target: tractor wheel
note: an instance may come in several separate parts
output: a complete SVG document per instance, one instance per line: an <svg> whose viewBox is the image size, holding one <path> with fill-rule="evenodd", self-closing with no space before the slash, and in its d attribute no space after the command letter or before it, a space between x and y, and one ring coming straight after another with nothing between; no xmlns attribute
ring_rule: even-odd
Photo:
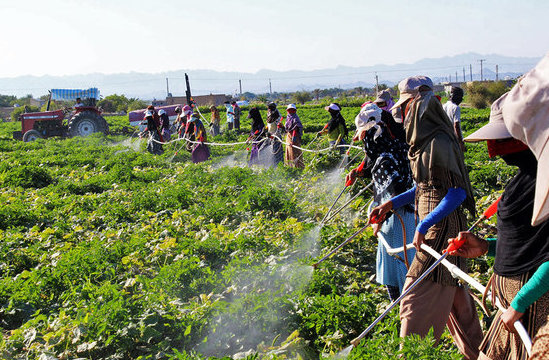
<svg viewBox="0 0 549 360"><path fill-rule="evenodd" d="M108 133L108 125L104 118L98 114L92 111L84 111L77 114L72 118L70 120L68 126L68 134L70 137L79 136L87 136L93 133L97 132Z"/></svg>
<svg viewBox="0 0 549 360"><path fill-rule="evenodd" d="M36 130L32 129L25 132L25 133L22 138L23 141L26 142L34 141L35 140L44 137Z"/></svg>

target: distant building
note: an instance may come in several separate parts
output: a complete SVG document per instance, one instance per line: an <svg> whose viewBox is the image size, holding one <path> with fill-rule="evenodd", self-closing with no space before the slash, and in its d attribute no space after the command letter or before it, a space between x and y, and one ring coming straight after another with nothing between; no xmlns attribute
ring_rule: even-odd
<svg viewBox="0 0 549 360"><path fill-rule="evenodd" d="M30 99L29 105L34 107L41 108L44 104L46 102L40 99Z"/></svg>
<svg viewBox="0 0 549 360"><path fill-rule="evenodd" d="M193 100L195 101L198 106L209 106L213 105L218 106L222 105L225 101L229 101L233 99L225 94L212 94L206 95L193 96ZM170 96L166 98L165 105L186 104L186 96Z"/></svg>
<svg viewBox="0 0 549 360"><path fill-rule="evenodd" d="M166 103L168 102L163 100L158 100L154 99L153 101L152 99L151 105L155 107L160 106L170 105Z"/></svg>
<svg viewBox="0 0 549 360"><path fill-rule="evenodd" d="M12 112L15 108L16 107L0 107L0 119L7 120L9 120Z"/></svg>

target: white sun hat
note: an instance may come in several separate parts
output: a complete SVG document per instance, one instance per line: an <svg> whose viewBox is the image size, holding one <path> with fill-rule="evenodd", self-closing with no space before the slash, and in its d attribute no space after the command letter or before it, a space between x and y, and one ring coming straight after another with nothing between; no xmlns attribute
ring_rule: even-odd
<svg viewBox="0 0 549 360"><path fill-rule="evenodd" d="M549 218L549 52L536 66L522 77L509 92L502 109L504 123L512 136L526 144L536 156L538 163L532 225L536 226Z"/></svg>

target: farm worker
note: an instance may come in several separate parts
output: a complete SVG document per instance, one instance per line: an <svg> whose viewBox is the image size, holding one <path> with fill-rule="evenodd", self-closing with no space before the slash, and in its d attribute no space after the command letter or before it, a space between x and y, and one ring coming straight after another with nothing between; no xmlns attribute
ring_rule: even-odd
<svg viewBox="0 0 549 360"><path fill-rule="evenodd" d="M248 162L249 165L261 164L265 164L266 160L264 156L261 156L260 152L265 153L266 147L265 137L266 133L265 125L261 116L259 109L256 107L252 107L249 111L248 117L247 118L252 120L251 131L249 136L248 141L252 143L250 155L250 158Z"/></svg>
<svg viewBox="0 0 549 360"><path fill-rule="evenodd" d="M302 169L305 167L303 161L301 149L297 148L301 146L301 140L303 129L301 122L297 113L297 109L295 104L289 104L287 107L287 118L285 126L285 129L287 133L286 141L285 164L291 167L294 167Z"/></svg>
<svg viewBox="0 0 549 360"><path fill-rule="evenodd" d="M498 311L481 345L481 354L478 359L527 359L527 352L519 337L514 331L514 321L521 319L530 336L534 336L547 321L549 313L549 231L549 219L533 227L529 221L533 212L536 188L536 177L538 170L538 161L530 149L522 142L513 138L507 129L503 120L502 107L508 96L508 92L492 104L489 123L466 138L465 141L487 141L489 157L499 156L509 165L518 167L518 172L507 184L498 205L497 214L497 241L486 241L469 232L461 232L458 237L465 240L463 248L454 253L466 257L477 257L487 253L491 256L495 255L494 272L490 281L492 292L508 310L504 312ZM545 171L545 180L549 174ZM547 358L548 351L543 358Z"/></svg>
<svg viewBox="0 0 549 360"><path fill-rule="evenodd" d="M378 93L378 97L372 102L382 109L381 119L387 126L392 136L397 138L405 143L406 141L406 136L404 128L402 121L400 122L396 122L395 119L389 110L394 106L394 102L389 91L390 90L383 90Z"/></svg>
<svg viewBox="0 0 549 360"><path fill-rule="evenodd" d="M75 102L74 108L76 109L80 107L82 107L85 105L82 102L80 97L77 97L76 100L76 104Z"/></svg>
<svg viewBox="0 0 549 360"><path fill-rule="evenodd" d="M461 123L460 119L461 115L461 110L459 106L463 99L464 91L459 87L452 87L450 92L449 99L443 106L443 108L451 122L453 126L456 135L461 145L462 150L466 150L463 144L463 138L461 128Z"/></svg>
<svg viewBox="0 0 549 360"><path fill-rule="evenodd" d="M215 105L211 105L210 107L211 115L210 132L212 136L216 136L220 134L220 120L221 122L219 111Z"/></svg>
<svg viewBox="0 0 549 360"><path fill-rule="evenodd" d="M391 95L390 91L387 89L378 92L377 97L373 102L375 104L381 109L387 111L389 111L394 105L395 104Z"/></svg>
<svg viewBox="0 0 549 360"><path fill-rule="evenodd" d="M207 133L205 128L197 113L193 113L188 121L188 127L189 129L189 124L192 125L192 132L193 130L192 138L199 142L192 145L192 159L193 163L197 163L205 161L209 159L210 154L208 146L203 143L207 141Z"/></svg>
<svg viewBox="0 0 549 360"><path fill-rule="evenodd" d="M549 53L533 69L523 76L511 90L503 106L503 117L505 124L511 135L525 143L534 154L538 162L535 190L535 196L531 221L532 226L538 226L549 219L549 177L548 169L549 153ZM549 359L549 324L545 323L535 336L533 343L531 359ZM522 219L523 222L529 219Z"/></svg>
<svg viewBox="0 0 549 360"><path fill-rule="evenodd" d="M160 125L162 137L165 143L170 141L171 134L170 129L170 121L165 109L159 110Z"/></svg>
<svg viewBox="0 0 549 360"><path fill-rule="evenodd" d="M382 110L374 104L369 104L354 118L357 129L353 141L363 140L366 157L365 162L372 164L370 168L371 178L374 184L374 203L379 204L384 203L395 196L405 192L413 187L413 180L407 155L408 146L398 139L391 136L387 126L381 119ZM382 242L379 240L376 259L376 281L385 286L392 302L400 296L406 277L407 267L404 262L388 254ZM388 218L381 224L373 224L374 235L382 235L392 248L402 247L405 235L407 243L412 243L415 230L415 218L413 206L407 205L393 211L403 220L405 229L403 229L399 219L393 215ZM367 176L366 166L362 165L347 174L346 183L354 183L356 177L363 177ZM410 264L415 254L415 249L409 249L406 258L402 253L398 254L401 258L408 259Z"/></svg>
<svg viewBox="0 0 549 360"><path fill-rule="evenodd" d="M193 111L191 107L192 106L186 105L181 109L179 109L178 120L176 120L178 123L178 128L179 138L181 138L185 137L185 133L187 128L187 122L190 117L191 116Z"/></svg>
<svg viewBox="0 0 549 360"><path fill-rule="evenodd" d="M330 105L325 107L325 110L329 112L331 116L330 120L318 134L318 135L322 135L327 134L328 136L330 145L335 148L337 146L341 144L346 144L345 139L348 133L347 127L345 123L345 120L341 114L341 107L336 103L331 103ZM340 152L344 152L344 148L340 148Z"/></svg>
<svg viewBox="0 0 549 360"><path fill-rule="evenodd" d="M277 108L277 106L274 102L268 103L267 112L267 129L269 136L269 142L271 146L272 154L272 165L276 166L283 161L283 157L284 155L281 141L279 140L282 136L282 118Z"/></svg>
<svg viewBox="0 0 549 360"><path fill-rule="evenodd" d="M416 184L412 189L395 197L374 209L370 216L382 218L392 209L398 209L405 205L415 203L417 216L420 221L416 228L413 242L417 251L414 259L408 271L404 289L417 279L431 265L435 262L434 258L419 248L423 242L439 252L446 248L447 240L457 236L459 232L466 228L466 218L460 206L475 214L475 204L469 179L461 149L441 104L432 91L433 84L430 78L423 76L408 77L399 83L400 97L394 107L401 108L409 148L408 155L413 178ZM439 266L403 298L400 306L401 338L414 333L424 338L433 327L435 339L439 340L446 324L460 351L466 359L477 359L482 335L480 324L473 300L466 287L460 286L445 267ZM448 257L449 261L466 272L466 260L458 257Z"/></svg>
<svg viewBox="0 0 549 360"><path fill-rule="evenodd" d="M235 115L233 106L227 101L224 104L226 108L226 114L227 120L228 130L232 130L234 125L235 117L234 118Z"/></svg>
<svg viewBox="0 0 549 360"><path fill-rule="evenodd" d="M239 106L236 101L232 101L231 104L232 108L233 106L234 118L234 129L238 131L240 130L240 124L241 110Z"/></svg>
<svg viewBox="0 0 549 360"><path fill-rule="evenodd" d="M163 153L163 147L161 143L162 141L158 128L157 124L154 118L154 114L151 110L146 110L144 118L144 123L146 127L145 131L148 132L149 136L147 144L147 149L151 154L160 155Z"/></svg>

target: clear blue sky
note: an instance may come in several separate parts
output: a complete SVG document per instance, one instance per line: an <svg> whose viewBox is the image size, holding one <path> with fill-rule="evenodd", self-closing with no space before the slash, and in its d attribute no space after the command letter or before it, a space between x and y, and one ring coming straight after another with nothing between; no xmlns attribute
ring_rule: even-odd
<svg viewBox="0 0 549 360"><path fill-rule="evenodd" d="M381 64L410 63L423 58L449 56L472 51L484 54L497 54L513 56L541 56L549 50L549 33L546 26L549 13L549 0L512 1L508 0L400 1L340 0L336 1L314 0L159 0L155 1L131 0L0 0L0 35L0 77L13 77L23 75L64 75L94 73L143 72L158 72L182 69L208 69L224 71L255 72L261 69L277 70L334 68L339 65L357 66Z"/></svg>

